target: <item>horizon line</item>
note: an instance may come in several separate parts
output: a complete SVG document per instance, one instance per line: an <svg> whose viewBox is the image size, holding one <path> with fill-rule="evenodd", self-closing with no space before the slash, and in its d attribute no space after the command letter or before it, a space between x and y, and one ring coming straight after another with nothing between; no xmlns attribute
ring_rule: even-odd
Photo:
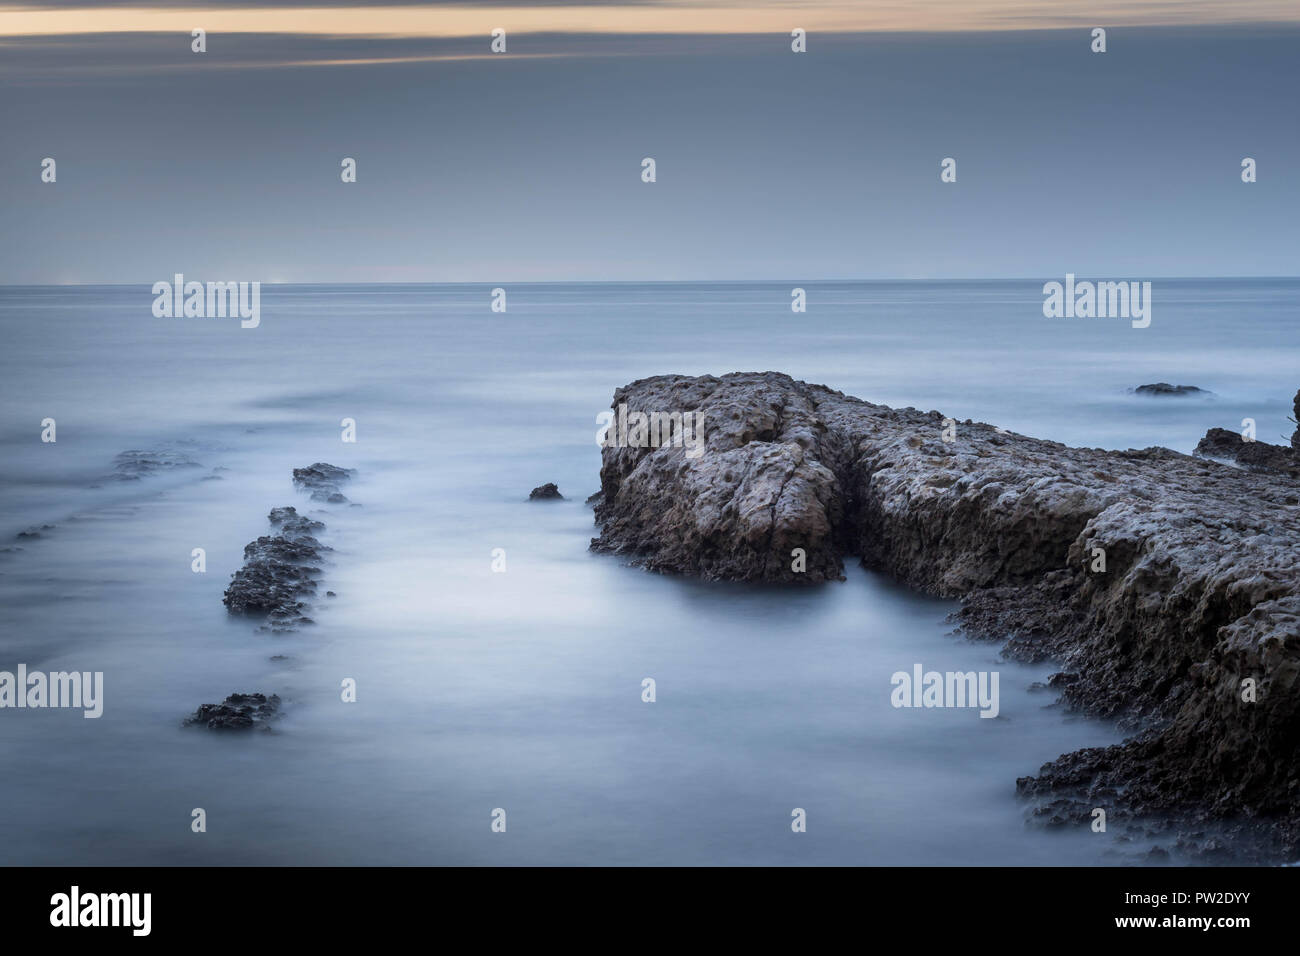
<svg viewBox="0 0 1300 956"><path fill-rule="evenodd" d="M255 281L264 286L460 286L595 285L659 284L670 285L713 284L735 284L739 285L800 283L843 284L914 282L918 283L967 282L1030 282L1055 281L1055 277L1029 276L959 276L951 277L804 278L738 279L574 279L520 280L430 280L284 281L219 279L194 281ZM1195 281L1300 280L1300 274L1283 275L1267 274L1240 274L1236 275L1169 275L1130 280L1126 279L1105 281ZM0 283L0 289L47 288L122 288L152 285L160 280L170 282L170 279L122 282ZM1076 276L1087 282L1093 273L1061 273Z"/></svg>

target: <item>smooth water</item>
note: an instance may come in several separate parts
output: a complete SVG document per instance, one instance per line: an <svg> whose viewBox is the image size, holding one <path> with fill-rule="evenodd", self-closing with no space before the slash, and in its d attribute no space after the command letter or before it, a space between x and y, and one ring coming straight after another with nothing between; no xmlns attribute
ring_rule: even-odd
<svg viewBox="0 0 1300 956"><path fill-rule="evenodd" d="M597 419L617 386L646 375L776 369L877 402L921 407L1078 445L1191 449L1206 428L1255 419L1261 440L1280 440L1299 377L1295 280L1155 282L1152 327L1136 331L1122 320L1042 318L1041 282L509 285L507 313L490 312L490 286L264 286L259 329L228 319L154 319L148 287L0 288L0 448L0 669L104 671L106 706L98 721L73 710L0 710L0 863L509 864L1087 864L1141 861L1143 849L1100 834L1027 828L1014 780L1069 749L1119 740L1111 727L1066 716L1030 685L1053 670L1000 661L997 646L955 638L944 620L954 604L919 596L848 561L848 581L804 591L703 583L649 574L586 550L595 528L583 499L598 487ZM247 542L267 532L266 511L284 503L319 512L332 547L310 629L273 637L226 613L220 598ZM890 675L919 663L929 670L999 670L1002 713L890 707ZM280 693L287 705L274 734L221 735L179 725L198 704L251 690ZM319 460L360 469L347 495L361 507L313 505L290 485L290 469ZM201 465L137 481L107 481L115 454L133 448L182 452ZM1212 389L1211 399L1141 399L1125 389L1158 380ZM527 503L529 489L556 480L567 501ZM808 313L790 312L791 286L808 289ZM342 443L340 420L356 419L358 442ZM57 420L57 443L40 442L43 418ZM207 833L190 832L194 807L207 810ZM794 807L807 810L807 833L791 833ZM341 702L340 682L356 679L358 702ZM207 573L191 573L194 547L206 549ZM491 832L493 809L507 810L507 832ZM641 701L644 677L657 681L657 701ZM492 572L494 548L506 549L506 573ZM40 538L14 538L46 523Z"/></svg>

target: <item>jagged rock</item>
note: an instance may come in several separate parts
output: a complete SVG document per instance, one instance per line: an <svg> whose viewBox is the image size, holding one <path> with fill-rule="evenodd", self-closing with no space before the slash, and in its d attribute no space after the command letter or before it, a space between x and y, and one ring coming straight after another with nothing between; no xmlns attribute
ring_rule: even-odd
<svg viewBox="0 0 1300 956"><path fill-rule="evenodd" d="M1148 384L1140 386L1133 390L1135 394L1160 397L1176 397L1194 395L1205 395L1213 394L1196 386L1184 385L1173 385L1161 382L1161 383Z"/></svg>
<svg viewBox="0 0 1300 956"><path fill-rule="evenodd" d="M1124 744L1065 755L1019 789L1039 799L1106 798L1135 812L1262 821L1275 847L1300 848L1300 501L1290 476L1245 471L1160 448L1124 451L1074 448L928 412L875 405L771 372L712 377L657 376L617 390L612 405L642 411L703 413L705 452L692 460L681 447L604 447L596 550L623 554L651 569L714 578L782 582L839 577L841 555L859 554L864 564L928 592L965 599L958 620L969 633L1006 639L1008 654L1064 664L1053 684L1075 710L1122 719L1143 733ZM791 570L794 548L805 549L807 572ZM1255 681L1256 702L1241 702L1242 680Z"/></svg>
<svg viewBox="0 0 1300 956"><path fill-rule="evenodd" d="M213 730L248 730L258 726L266 729L267 722L277 716L281 701L277 695L267 696L261 693L243 694L236 693L229 696L220 704L203 704L185 721L185 725L201 725Z"/></svg>
<svg viewBox="0 0 1300 956"><path fill-rule="evenodd" d="M1255 471L1275 472L1300 477L1300 459L1291 448L1257 441L1245 441L1239 433L1220 428L1211 428L1201 440L1194 451L1194 456L1234 462L1244 468Z"/></svg>
<svg viewBox="0 0 1300 956"><path fill-rule="evenodd" d="M324 528L322 523L298 515L293 507L272 509L268 519L279 528L278 534L260 537L244 548L244 565L236 571L223 597L223 602L231 613L263 614L269 617L277 629L285 629L293 624L310 622L302 613L308 605L301 599L315 594L319 567L314 565L329 548L318 541L311 532Z"/></svg>
<svg viewBox="0 0 1300 956"><path fill-rule="evenodd" d="M356 472L352 469L341 468L327 463L317 462L305 468L297 468L293 470L293 480L296 485L310 492L312 499L329 503L345 503L349 500L341 493L340 486Z"/></svg>
<svg viewBox="0 0 1300 956"><path fill-rule="evenodd" d="M556 484L552 483L547 483L532 490L529 496L529 500L563 500L563 496L560 493Z"/></svg>

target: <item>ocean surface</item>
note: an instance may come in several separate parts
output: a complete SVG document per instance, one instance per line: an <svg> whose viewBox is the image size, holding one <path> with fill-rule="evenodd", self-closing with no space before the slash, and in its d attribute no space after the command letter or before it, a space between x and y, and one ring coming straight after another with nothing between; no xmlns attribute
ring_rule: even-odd
<svg viewBox="0 0 1300 956"><path fill-rule="evenodd" d="M1014 781L1067 750L1120 740L1113 727L1064 714L1035 684L1054 670L1002 661L997 646L956 637L945 619L955 604L919 595L847 561L847 581L811 589L767 589L659 577L587 551L594 526L584 499L598 488L597 420L618 385L652 374L778 370L876 402L930 409L1076 445L1191 450L1207 428L1255 420L1259 439L1281 442L1300 375L1299 280L1154 281L1152 326L1135 330L1123 319L1044 319L1042 281L507 285L507 312L492 312L490 285L263 286L260 327L243 330L236 319L155 319L148 286L0 288L0 669L103 671L104 716L88 721L79 710L0 710L0 864L1142 864L1148 846L1107 833L1049 831L1028 824ZM267 510L289 504L324 521L331 552L309 628L276 637L225 611L220 599L246 543L268 532ZM920 663L926 670L999 671L1000 716L983 720L974 709L894 709L890 675ZM273 733L223 734L181 726L185 715L234 691L278 692L286 704ZM290 470L320 460L358 470L346 493L357 506L315 504L291 486ZM127 481L114 468L115 455L132 449L167 455L178 466ZM1126 390L1158 380L1210 389L1206 398L1151 400ZM530 488L557 481L565 502L528 503ZM807 289L808 312L792 313L790 289ZM192 809L206 810L207 832L191 832ZM40 441L44 418L56 419L57 442ZM192 549L206 549L206 573L191 571ZM341 441L343 418L356 420L356 443ZM806 811L807 832L791 832L793 809ZM356 680L356 703L340 700L344 679ZM656 680L656 702L641 701L645 677ZM492 832L494 809L506 810L506 833ZM506 572L493 572L493 549L505 549Z"/></svg>

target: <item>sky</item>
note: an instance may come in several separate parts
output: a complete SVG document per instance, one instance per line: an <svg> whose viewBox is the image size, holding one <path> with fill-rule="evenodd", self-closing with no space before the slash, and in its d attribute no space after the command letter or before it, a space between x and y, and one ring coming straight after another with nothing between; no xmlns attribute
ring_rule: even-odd
<svg viewBox="0 0 1300 956"><path fill-rule="evenodd" d="M188 278L267 281L509 281L1063 277L1067 272L1107 279L1298 274L1300 259L1300 2L1104 2L1086 5L1045 0L753 3L472 4L263 6L30 3L20 10L0 3L0 283L151 283L182 271ZM793 28L807 29L807 53L790 50ZM506 53L490 52L492 28L506 30ZM356 159L357 182L340 181L343 158ZM1242 158L1256 160L1257 182L1241 182ZM206 53L191 52L193 27L206 29ZM943 159L956 159L956 182L940 181ZM1106 53L1091 52L1096 26L1106 28ZM656 182L642 182L643 158L655 158ZM56 160L56 182L41 181L44 158Z"/></svg>

